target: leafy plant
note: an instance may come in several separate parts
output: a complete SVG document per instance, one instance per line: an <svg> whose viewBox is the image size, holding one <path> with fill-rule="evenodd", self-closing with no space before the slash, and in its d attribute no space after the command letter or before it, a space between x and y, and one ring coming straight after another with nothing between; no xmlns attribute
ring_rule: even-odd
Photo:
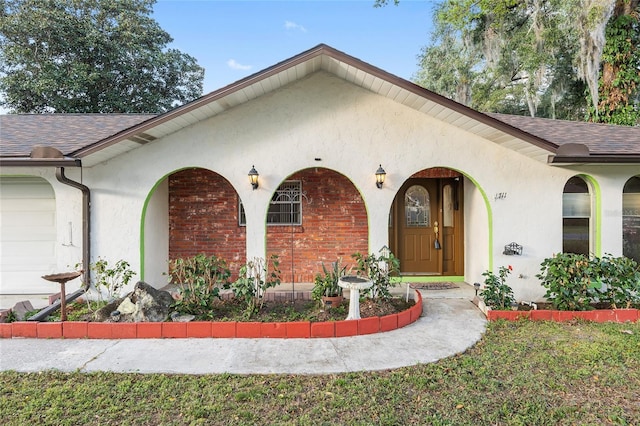
<svg viewBox="0 0 640 426"><path fill-rule="evenodd" d="M544 260L541 265L541 273L535 276L542 280L542 284L547 290L545 297L551 302L555 309L566 310L588 310L593 309L593 304L599 302L610 304L613 308L624 307L629 307L640 304L640 270L636 261L623 256L615 258L608 254L600 258L595 256L590 258L582 254L560 253L553 257Z"/></svg>
<svg viewBox="0 0 640 426"><path fill-rule="evenodd" d="M592 284L592 280L596 275L593 265L585 255L569 253L558 253L554 257L545 259L541 264L541 272L535 276L541 280L541 285L547 289L544 297L551 303L555 309L564 310L592 310L591 304L596 290Z"/></svg>
<svg viewBox="0 0 640 426"><path fill-rule="evenodd" d="M332 262L332 267L330 271L323 262L322 266L323 272L315 275L314 282L314 286L312 290L311 296L313 300L320 301L323 296L334 297L343 295L343 289L339 285L339 279L346 274L347 268L346 266L341 266L341 261L339 258L336 262Z"/></svg>
<svg viewBox="0 0 640 426"><path fill-rule="evenodd" d="M13 310L9 310L9 312L8 312L4 322L8 323L12 323L18 320L18 319L14 311ZM25 319L26 321L26 318Z"/></svg>
<svg viewBox="0 0 640 426"><path fill-rule="evenodd" d="M381 299L388 300L391 296L390 289L396 285L391 280L391 276L399 273L400 263L398 258L386 248L382 248L377 256L372 253L366 256L360 253L351 254L356 262L356 270L359 275L363 275L369 278L373 283L368 292L369 296L374 300Z"/></svg>
<svg viewBox="0 0 640 426"><path fill-rule="evenodd" d="M594 294L600 302L610 304L612 308L631 308L629 307L640 305L640 268L637 262L624 256L616 257L607 254L601 258L594 257L591 261L593 269L597 276L593 279L598 285Z"/></svg>
<svg viewBox="0 0 640 426"><path fill-rule="evenodd" d="M249 318L264 305L264 294L268 288L274 287L280 284L281 280L281 274L277 255L272 255L270 259L272 267L269 272L267 262L261 258L254 258L240 268L239 278L234 282L230 286L236 298L245 304L246 317Z"/></svg>
<svg viewBox="0 0 640 426"><path fill-rule="evenodd" d="M103 258L99 258L97 262L93 263L89 266L94 275L96 291L97 289L101 296L103 287L106 291L109 299L114 299L120 296L121 289L126 286L135 274L135 272L130 269L130 264L124 260L118 260L113 267L110 267L109 262Z"/></svg>
<svg viewBox="0 0 640 426"><path fill-rule="evenodd" d="M510 309L511 305L515 303L515 299L513 295L513 290L506 282L506 278L513 268L509 265L508 267L501 266L498 271L498 275L496 275L491 271L485 271L482 275L486 277L484 283L484 287L480 294L487 306L493 309L497 309L501 310Z"/></svg>
<svg viewBox="0 0 640 426"><path fill-rule="evenodd" d="M187 258L180 258L170 261L169 266L170 283L181 285L180 298L172 305L178 312L195 315L201 319L211 318L214 300L220 297L219 293L221 288L228 286L231 273L228 268L225 260L214 255L209 256L200 254Z"/></svg>

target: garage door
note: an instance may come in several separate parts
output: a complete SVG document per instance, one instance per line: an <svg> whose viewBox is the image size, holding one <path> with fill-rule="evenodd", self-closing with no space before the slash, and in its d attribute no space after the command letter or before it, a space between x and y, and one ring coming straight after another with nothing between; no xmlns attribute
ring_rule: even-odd
<svg viewBox="0 0 640 426"><path fill-rule="evenodd" d="M55 195L51 186L45 179L34 177L0 177L0 294L26 294L53 293L56 287L40 277L45 274L56 272L56 240Z"/></svg>

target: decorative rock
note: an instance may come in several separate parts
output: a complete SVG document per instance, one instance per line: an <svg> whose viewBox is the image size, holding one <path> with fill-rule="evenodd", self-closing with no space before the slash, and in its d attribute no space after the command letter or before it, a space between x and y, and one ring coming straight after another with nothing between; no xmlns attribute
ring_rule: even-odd
<svg viewBox="0 0 640 426"><path fill-rule="evenodd" d="M174 299L168 291L157 290L148 284L140 281L135 286L134 290L129 297L136 306L137 310L132 315L133 321L138 322L146 321L153 322L158 322L165 321L169 313L170 306L174 303Z"/></svg>
<svg viewBox="0 0 640 426"><path fill-rule="evenodd" d="M11 310L15 315L18 320L21 321L25 319L25 315L26 313L34 310L34 308L29 300L25 300L17 303L14 306Z"/></svg>
<svg viewBox="0 0 640 426"><path fill-rule="evenodd" d="M178 312L174 312L171 314L171 318L173 322L189 322L194 320L195 319L195 315L187 314L180 315Z"/></svg>
<svg viewBox="0 0 640 426"><path fill-rule="evenodd" d="M109 319L112 312L117 310L118 306L123 302L124 298L120 298L112 301L94 313L94 317L95 321L103 322Z"/></svg>
<svg viewBox="0 0 640 426"><path fill-rule="evenodd" d="M119 322L121 317L121 312L117 310L111 312L110 317L113 322Z"/></svg>
<svg viewBox="0 0 640 426"><path fill-rule="evenodd" d="M111 317L112 312L116 311L120 311L120 317L119 322L161 322L166 320L169 314L169 310L174 300L169 292L161 290L157 290L148 284L140 281L135 286L133 291L123 298L115 300L96 312L96 321L105 321Z"/></svg>
<svg viewBox="0 0 640 426"><path fill-rule="evenodd" d="M136 305L133 303L129 297L125 297L123 301L118 305L117 310L122 314L133 314L137 309Z"/></svg>

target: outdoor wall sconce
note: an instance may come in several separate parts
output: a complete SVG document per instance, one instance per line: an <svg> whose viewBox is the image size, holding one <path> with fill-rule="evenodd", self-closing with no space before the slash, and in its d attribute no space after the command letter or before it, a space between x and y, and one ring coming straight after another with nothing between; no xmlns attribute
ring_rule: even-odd
<svg viewBox="0 0 640 426"><path fill-rule="evenodd" d="M257 189L259 185L258 180L259 174L256 170L254 166L252 166L252 167L248 174L249 180L253 190Z"/></svg>
<svg viewBox="0 0 640 426"><path fill-rule="evenodd" d="M523 247L520 245L514 242L512 242L504 247L503 255L522 255Z"/></svg>
<svg viewBox="0 0 640 426"><path fill-rule="evenodd" d="M380 165L378 169L375 173L376 179L376 186L380 189L381 189L385 180L386 174L385 170L383 169L381 165Z"/></svg>

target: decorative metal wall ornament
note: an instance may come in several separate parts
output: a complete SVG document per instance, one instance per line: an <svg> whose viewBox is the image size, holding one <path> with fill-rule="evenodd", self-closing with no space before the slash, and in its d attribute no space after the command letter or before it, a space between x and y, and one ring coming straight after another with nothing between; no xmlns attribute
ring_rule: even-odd
<svg viewBox="0 0 640 426"><path fill-rule="evenodd" d="M523 248L524 247L514 242L513 242L509 244L504 246L504 249L503 254L506 255L522 255Z"/></svg>

